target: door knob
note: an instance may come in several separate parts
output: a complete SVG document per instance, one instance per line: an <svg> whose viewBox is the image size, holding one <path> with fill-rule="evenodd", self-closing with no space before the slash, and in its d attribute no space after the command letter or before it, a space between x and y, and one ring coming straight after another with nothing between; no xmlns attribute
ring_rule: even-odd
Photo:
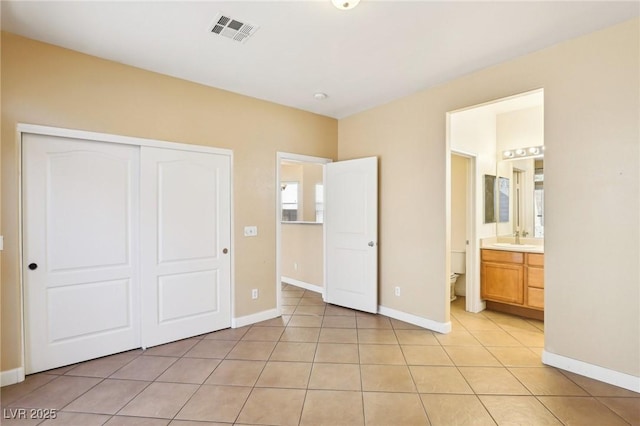
<svg viewBox="0 0 640 426"><path fill-rule="evenodd" d="M368 244L369 247L374 247L375 243L372 241L371 240Z"/></svg>
<svg viewBox="0 0 640 426"><path fill-rule="evenodd" d="M226 248L225 248L221 251L223 251L223 254L227 254L228 253L228 249Z"/></svg>
<svg viewBox="0 0 640 426"><path fill-rule="evenodd" d="M28 265L28 268L31 270L36 270L38 266L36 263L32 263Z"/></svg>

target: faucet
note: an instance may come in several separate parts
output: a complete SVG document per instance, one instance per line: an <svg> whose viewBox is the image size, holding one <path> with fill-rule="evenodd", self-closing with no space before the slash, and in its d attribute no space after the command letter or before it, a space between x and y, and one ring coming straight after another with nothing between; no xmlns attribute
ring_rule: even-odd
<svg viewBox="0 0 640 426"><path fill-rule="evenodd" d="M515 244L521 244L520 239L520 234L519 230L516 230L515 235L514 233L515 239Z"/></svg>

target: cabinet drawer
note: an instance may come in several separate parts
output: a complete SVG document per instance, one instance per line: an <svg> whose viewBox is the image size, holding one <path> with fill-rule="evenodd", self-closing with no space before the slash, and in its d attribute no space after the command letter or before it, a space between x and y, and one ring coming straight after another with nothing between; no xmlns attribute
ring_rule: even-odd
<svg viewBox="0 0 640 426"><path fill-rule="evenodd" d="M527 253L527 264L531 266L536 266L543 267L544 265L544 254L534 253Z"/></svg>
<svg viewBox="0 0 640 426"><path fill-rule="evenodd" d="M544 290L542 289L529 287L527 293L527 305L534 308L543 309L544 307Z"/></svg>
<svg viewBox="0 0 640 426"><path fill-rule="evenodd" d="M527 267L527 284L529 287L544 288L544 269L537 267Z"/></svg>
<svg viewBox="0 0 640 426"><path fill-rule="evenodd" d="M484 261L496 262L517 263L523 263L524 259L524 254L520 252L516 252L497 250L482 249L481 254L481 260Z"/></svg>

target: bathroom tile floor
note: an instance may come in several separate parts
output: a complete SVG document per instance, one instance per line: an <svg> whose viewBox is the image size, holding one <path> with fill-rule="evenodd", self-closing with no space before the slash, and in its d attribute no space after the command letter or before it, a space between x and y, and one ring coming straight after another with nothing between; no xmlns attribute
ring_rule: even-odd
<svg viewBox="0 0 640 426"><path fill-rule="evenodd" d="M240 329L229 329L144 350L136 350L28 376L24 382L1 388L2 425L157 425L443 425L640 425L640 394L542 365L540 359L543 346L543 323L494 312L465 313L463 297L451 305L452 333L443 335L379 315L371 315L325 304L318 294L284 284L283 288L284 316ZM14 419L21 409L56 409L56 420ZM25 414L47 412L26 410Z"/></svg>

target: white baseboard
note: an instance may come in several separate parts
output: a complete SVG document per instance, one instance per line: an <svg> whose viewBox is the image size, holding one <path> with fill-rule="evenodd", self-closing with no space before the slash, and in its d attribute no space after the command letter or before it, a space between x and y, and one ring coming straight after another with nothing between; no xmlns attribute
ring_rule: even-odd
<svg viewBox="0 0 640 426"><path fill-rule="evenodd" d="M253 324L275 318L279 317L281 315L277 309L272 309L241 317L232 318L231 327L233 328L237 328Z"/></svg>
<svg viewBox="0 0 640 426"><path fill-rule="evenodd" d="M402 321L428 329L439 333L446 334L450 332L452 327L450 322L443 323L430 320L425 318L388 308L383 306L378 306L378 313Z"/></svg>
<svg viewBox="0 0 640 426"><path fill-rule="evenodd" d="M313 291L318 293L323 294L323 287L313 284L305 282L288 277L282 276L281 281L287 284L293 285L297 287L303 288L307 290Z"/></svg>
<svg viewBox="0 0 640 426"><path fill-rule="evenodd" d="M629 390L640 393L640 377L635 376L602 367L548 352L544 350L542 356L542 362L547 365L555 367L600 381Z"/></svg>
<svg viewBox="0 0 640 426"><path fill-rule="evenodd" d="M3 371L0 372L0 387L2 387L14 384L21 382L25 380L25 373L24 368L20 367L15 369Z"/></svg>

